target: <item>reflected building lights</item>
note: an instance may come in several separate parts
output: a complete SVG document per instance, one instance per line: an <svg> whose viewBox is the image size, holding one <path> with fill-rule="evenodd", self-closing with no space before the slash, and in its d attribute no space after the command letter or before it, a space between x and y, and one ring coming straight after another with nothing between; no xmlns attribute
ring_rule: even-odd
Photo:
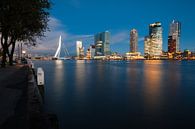
<svg viewBox="0 0 195 129"><path fill-rule="evenodd" d="M86 65L84 60L77 60L75 66L76 64L75 69L75 80L74 78L75 82L75 87L76 85L75 89L78 94L83 94L83 91L85 91L84 86L86 86L86 80L85 82L86 78L87 75L86 74L85 67Z"/></svg>
<svg viewBox="0 0 195 129"><path fill-rule="evenodd" d="M136 93L137 83L138 85L137 80L141 79L139 77L139 71L136 66L137 64L137 62L133 62L135 61L129 63L127 68L126 69L126 76L129 78L126 79L127 83L130 87L131 89L131 93ZM129 76L130 75L132 76Z"/></svg>
<svg viewBox="0 0 195 129"><path fill-rule="evenodd" d="M169 65L168 70L170 70L168 75L167 73L167 81L168 79L170 83L169 87L172 87L170 88L173 95L176 95L178 90L178 88L181 84L180 79L181 81L181 72L180 74L181 70L180 72L181 68L180 70L180 65ZM173 71L175 72L172 72Z"/></svg>
<svg viewBox="0 0 195 129"><path fill-rule="evenodd" d="M62 68L63 66L63 61L61 60L57 60L56 59L55 64L57 67L58 68Z"/></svg>
<svg viewBox="0 0 195 129"><path fill-rule="evenodd" d="M61 88L64 86L62 85L65 80L63 79L67 79L66 78L64 74L64 62L61 60L56 60L55 63L56 67L55 65L54 78L54 87L55 85L54 91L55 89L57 93L60 93L61 92Z"/></svg>
<svg viewBox="0 0 195 129"><path fill-rule="evenodd" d="M157 61L144 61L144 79L143 83L145 87L145 91L144 89L145 95L145 102L147 106L146 110L147 109L151 111L154 111L155 107L159 105L158 104L160 100L159 101L160 90L162 86L161 83L162 85L162 70L163 70L161 65L154 65L156 64L160 64L163 62L159 60L155 60Z"/></svg>

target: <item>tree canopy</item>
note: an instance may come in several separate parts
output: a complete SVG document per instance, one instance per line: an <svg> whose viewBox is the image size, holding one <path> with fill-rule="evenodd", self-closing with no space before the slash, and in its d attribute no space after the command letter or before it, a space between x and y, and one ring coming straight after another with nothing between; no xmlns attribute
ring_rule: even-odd
<svg viewBox="0 0 195 129"><path fill-rule="evenodd" d="M16 41L22 41L27 43L31 45L35 45L36 43L36 39L41 37L44 36L44 31L45 33L48 29L48 28L47 24L49 20L49 10L51 6L51 5L50 1L46 0L1 0L0 3L0 28L1 40L0 40L2 48L3 53L2 64L3 68L5 66L6 56L8 56L10 64L12 64L14 50Z"/></svg>

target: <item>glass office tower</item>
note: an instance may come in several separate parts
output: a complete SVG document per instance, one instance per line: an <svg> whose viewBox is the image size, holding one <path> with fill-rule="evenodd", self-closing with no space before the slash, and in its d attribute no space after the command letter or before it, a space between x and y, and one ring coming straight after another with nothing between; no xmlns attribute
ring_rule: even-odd
<svg viewBox="0 0 195 129"><path fill-rule="evenodd" d="M110 32L108 31L100 33L99 33L94 36L95 44L95 55L98 56L103 56L110 55Z"/></svg>

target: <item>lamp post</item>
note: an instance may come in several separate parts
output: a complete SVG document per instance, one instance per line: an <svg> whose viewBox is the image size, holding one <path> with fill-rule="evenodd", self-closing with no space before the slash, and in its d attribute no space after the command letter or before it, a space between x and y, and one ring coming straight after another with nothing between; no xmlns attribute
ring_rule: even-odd
<svg viewBox="0 0 195 129"><path fill-rule="evenodd" d="M22 57L25 57L26 51L24 50L22 50Z"/></svg>

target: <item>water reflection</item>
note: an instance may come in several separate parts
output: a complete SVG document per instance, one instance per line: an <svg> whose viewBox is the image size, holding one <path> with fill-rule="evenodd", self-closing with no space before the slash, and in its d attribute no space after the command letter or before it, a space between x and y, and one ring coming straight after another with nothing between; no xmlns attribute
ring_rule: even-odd
<svg viewBox="0 0 195 129"><path fill-rule="evenodd" d="M167 69L167 73L165 77L166 77L166 80L164 80L169 82L169 85L168 85L170 88L172 95L176 95L179 87L180 87L181 83L181 69L179 64L178 66L178 62L172 62L171 61L172 65L168 65Z"/></svg>
<svg viewBox="0 0 195 129"><path fill-rule="evenodd" d="M104 80L104 71L105 73L104 67L106 66L103 66L107 64L102 64L102 62L101 61L97 61L99 62L95 62L97 63L96 66L96 70L95 70L97 73L96 72L97 76L96 74L96 79L100 81L100 82ZM97 83L98 83L98 82L97 81Z"/></svg>
<svg viewBox="0 0 195 129"><path fill-rule="evenodd" d="M133 92L137 86L137 80L140 79L139 72L139 70L137 66L138 65L137 62L133 61L131 62L130 62L128 67L127 70L127 76L130 77L126 80L131 84L131 88L133 88Z"/></svg>
<svg viewBox="0 0 195 129"><path fill-rule="evenodd" d="M162 81L163 75L162 77L163 72L162 65L161 65L163 62L159 60L155 60L157 61L144 61L144 73L143 77L144 81L143 80L144 90L145 105L146 105L148 110L153 111L157 107L160 100L160 98L159 98L161 90L160 90L162 86Z"/></svg>
<svg viewBox="0 0 195 129"><path fill-rule="evenodd" d="M77 60L75 66L76 64L75 69L75 77L74 81L75 79L75 84L77 92L78 93L81 95L81 93L82 95L85 89L86 83L86 81L85 83L86 79L87 74L86 74L87 72L85 68L86 65L84 60Z"/></svg>
<svg viewBox="0 0 195 129"><path fill-rule="evenodd" d="M56 60L55 63L54 69L55 67L54 72L54 76L53 80L54 78L53 85L54 86L55 86L54 90L56 91L54 92L61 93L61 91L64 85L63 84L65 78L66 80L66 76L64 74L64 62L61 60Z"/></svg>
<svg viewBox="0 0 195 129"><path fill-rule="evenodd" d="M145 59L144 64L155 64L156 65L163 64L164 61L160 60L146 60Z"/></svg>
<svg viewBox="0 0 195 129"><path fill-rule="evenodd" d="M191 79L194 75L195 67L194 63L188 64L184 62L180 63L172 61L148 61L110 62L94 61L88 62L79 60L77 61L65 62L61 61L43 62L45 63L39 62L37 64L45 69L47 86L46 84L45 100L47 105L45 106L46 110L56 113L59 117L61 128L72 128L76 129L97 128L102 128L102 124L106 128L119 129L117 128L142 129L146 128L157 129L161 128L164 129L177 127L179 123L184 123L186 125L194 125L193 116L195 116L195 112L193 108L195 105L194 93L195 89L195 81Z"/></svg>

